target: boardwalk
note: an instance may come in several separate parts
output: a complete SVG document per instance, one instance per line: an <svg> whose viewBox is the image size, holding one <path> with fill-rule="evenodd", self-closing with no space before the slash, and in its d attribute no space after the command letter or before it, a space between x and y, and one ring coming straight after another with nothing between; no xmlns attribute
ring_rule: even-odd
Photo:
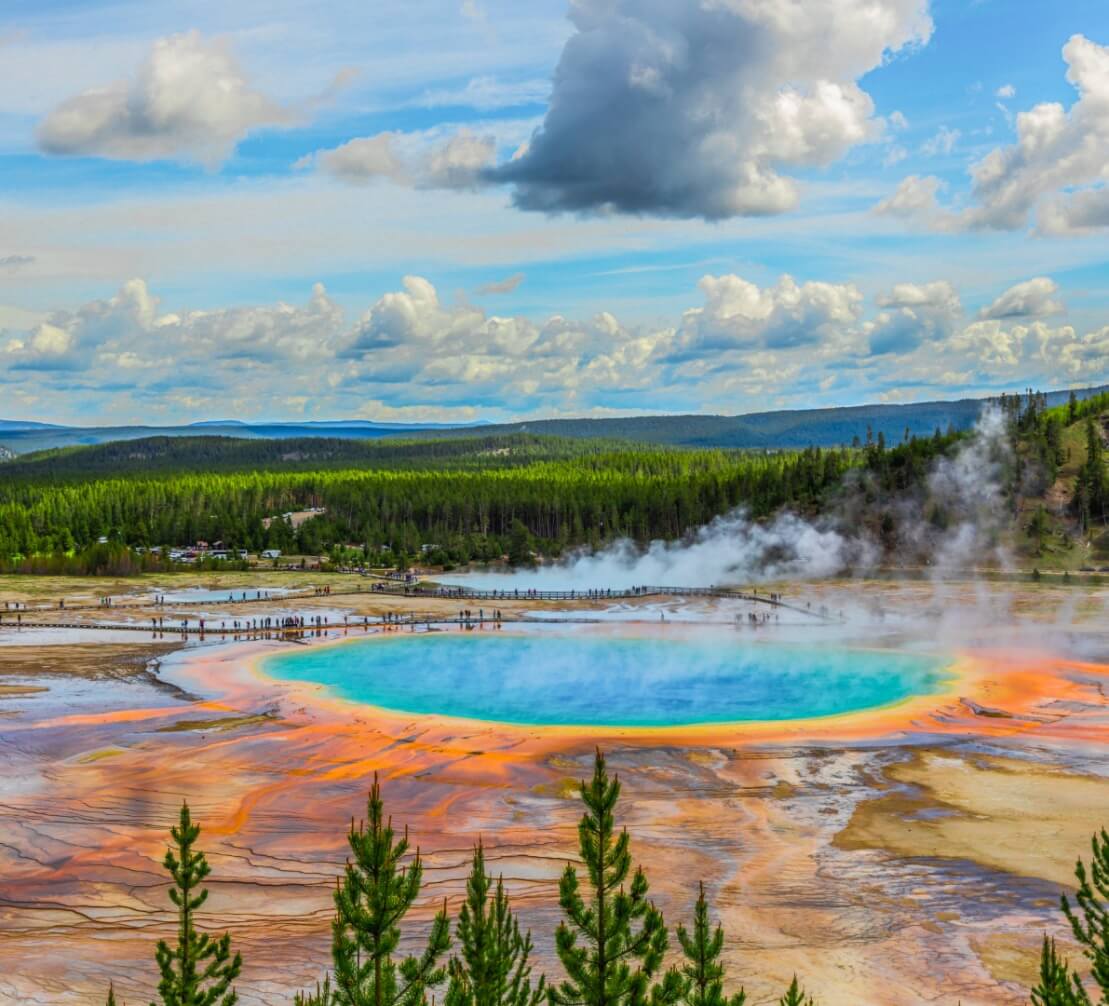
<svg viewBox="0 0 1109 1006"><path fill-rule="evenodd" d="M259 592L228 592L228 598L166 602L151 599L80 605L38 605L0 611L0 628L118 631L152 633L159 635L232 637L237 638L286 638L332 630L465 626L536 621L525 616L489 617L471 612L449 617L413 614L386 617L350 616L328 621L323 616L268 618L182 618L162 614L195 607L252 606L292 603L299 600L359 596L471 601L520 602L538 601L591 602L655 598L692 597L730 599L782 609L820 622L839 620L826 610L788 602L775 593L720 587L645 586L566 591L512 590L490 590L426 583L385 585L378 582L371 589L313 590L270 595ZM79 621L64 616L88 610L106 614L117 611L154 611L149 621ZM558 622L588 623L607 622L611 620L582 614L559 617Z"/></svg>
<svg viewBox="0 0 1109 1006"><path fill-rule="evenodd" d="M300 600L356 596L387 596L444 599L503 601L587 601L677 597L695 597L733 599L809 613L808 609L788 602L769 592L734 587L638 586L627 588L599 588L583 590L481 589L471 587L438 585L433 581L408 584L375 580L369 589L361 585L323 592L310 590L270 594L260 591L229 590L227 598L210 597L203 599L157 601L153 599L112 599L110 606L98 603L60 605L55 603L29 605L0 611L0 623L6 616L9 621L16 612L59 612L151 609L168 610L229 605L283 604Z"/></svg>

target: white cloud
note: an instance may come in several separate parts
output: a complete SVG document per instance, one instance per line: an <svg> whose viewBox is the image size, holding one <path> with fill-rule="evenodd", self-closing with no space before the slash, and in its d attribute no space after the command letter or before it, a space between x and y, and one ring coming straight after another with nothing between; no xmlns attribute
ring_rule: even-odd
<svg viewBox="0 0 1109 1006"><path fill-rule="evenodd" d="M1102 381L1109 372L1109 325L1096 331L1091 332L1080 338L1071 338L1063 340L1063 344L1057 347L1059 363L1071 377L1077 380Z"/></svg>
<svg viewBox="0 0 1109 1006"><path fill-rule="evenodd" d="M431 150L426 162L426 173L421 185L425 187L449 189L475 189L483 185L482 172L493 163L496 151L496 143L492 136L477 136L463 128L445 143Z"/></svg>
<svg viewBox="0 0 1109 1006"><path fill-rule="evenodd" d="M905 218L923 217L931 219L938 211L938 194L945 185L937 176L925 176L909 175L899 184L895 192L875 206L875 212L884 215Z"/></svg>
<svg viewBox="0 0 1109 1006"><path fill-rule="evenodd" d="M400 183L408 183L410 179L408 169L402 163L395 146L395 141L401 134L393 132L382 132L373 136L353 139L337 147L301 159L293 166L298 169L310 167L313 163L328 174L351 182L362 183L384 178Z"/></svg>
<svg viewBox="0 0 1109 1006"><path fill-rule="evenodd" d="M801 17L795 0L578 0L570 9L576 31L563 49L546 118L521 155L496 169L498 178L513 185L516 205L542 211L606 211L710 219L786 212L798 204L798 190L789 170L829 165L854 146L879 137L884 124L857 80L893 51L928 41L932 28L925 0L809 0Z"/></svg>
<svg viewBox="0 0 1109 1006"><path fill-rule="evenodd" d="M957 129L951 129L945 125L940 127L937 133L921 146L921 152L926 156L932 157L950 155L961 136L961 131Z"/></svg>
<svg viewBox="0 0 1109 1006"><path fill-rule="evenodd" d="M43 358L64 356L70 349L72 344L72 334L64 329L48 323L42 323L36 327L32 334L29 347L32 352Z"/></svg>
<svg viewBox="0 0 1109 1006"><path fill-rule="evenodd" d="M61 103L42 121L37 132L38 144L47 153L61 155L89 155L136 161L178 159L215 165L226 159L239 141L250 131L262 126L289 124L291 114L252 87L222 40L207 40L193 31L158 40L132 80L122 80L86 91Z"/></svg>
<svg viewBox="0 0 1109 1006"><path fill-rule="evenodd" d="M907 149L900 145L895 144L889 147L883 159L883 165L888 167L893 166L907 159L909 155Z"/></svg>
<svg viewBox="0 0 1109 1006"><path fill-rule="evenodd" d="M982 319L995 319L1002 320L1014 318L1041 317L1066 311L1064 305L1054 298L1058 291L1058 285L1048 277L1038 277L1015 285L1004 292L990 305L982 309L979 316Z"/></svg>
<svg viewBox="0 0 1109 1006"><path fill-rule="evenodd" d="M419 134L384 132L370 137L354 139L335 148L318 152L297 162L296 167L301 168L312 165L329 175L354 184L367 184L383 178L411 188L426 189L474 190L484 185L483 172L495 161L496 141L492 135L477 135L464 127L444 140L438 131Z"/></svg>
<svg viewBox="0 0 1109 1006"><path fill-rule="evenodd" d="M183 378L210 372L213 362L236 359L242 365L322 359L332 355L331 345L341 334L342 312L328 297L321 283L316 285L305 309L279 303L271 307L231 308L211 311L196 310L159 315L159 299L151 293L143 279L128 280L112 298L91 302L72 312L58 311L36 326L9 359L9 364L21 370L93 369L97 363L130 370L156 368ZM110 370L102 373L103 379L111 381Z"/></svg>
<svg viewBox="0 0 1109 1006"><path fill-rule="evenodd" d="M1015 367L1021 359L1026 328L1020 325L1007 329L997 320L974 321L952 340L952 346L957 350L970 353L984 366L996 369Z"/></svg>
<svg viewBox="0 0 1109 1006"><path fill-rule="evenodd" d="M783 275L773 287L762 288L734 274L702 277L698 285L705 298L705 307L686 310L672 356L677 359L730 349L784 349L830 342L840 346L860 319L863 298L856 286L814 282L798 283L788 275Z"/></svg>
<svg viewBox="0 0 1109 1006"><path fill-rule="evenodd" d="M428 278L407 275L398 289L381 294L353 324L319 283L305 302L166 311L142 279L129 280L113 296L54 314L0 338L0 384L6 393L33 382L40 416L57 419L75 395L94 408L121 395L148 420L238 415L373 415L453 419L489 416L644 411L659 409L731 412L816 404L822 394L871 401L900 384L910 384L915 397L944 397L955 387L1026 382L1044 387L1109 378L1109 328L1081 335L1070 325L1051 327L1032 313L1050 311L1054 291L1023 283L1000 294L986 311L1006 315L965 321L959 293L947 280L897 283L876 297L871 309L855 285L783 277L765 287L733 274L704 276L698 285L701 303L681 311L674 324L628 325L608 310L580 320L556 314L542 319L494 314L462 297L446 301Z"/></svg>
<svg viewBox="0 0 1109 1006"><path fill-rule="evenodd" d="M1005 100L1015 97L1016 93L1016 88L1011 84L1006 84L1001 86L996 90L995 95L997 98Z"/></svg>
<svg viewBox="0 0 1109 1006"><path fill-rule="evenodd" d="M953 286L944 280L925 284L904 283L895 285L890 292L878 296L875 301L882 310L867 331L871 353L878 355L907 353L926 341L943 341L951 335L963 312L961 301Z"/></svg>
<svg viewBox="0 0 1109 1006"><path fill-rule="evenodd" d="M970 167L971 187L969 206L958 213L942 212L934 203L921 203L912 212L920 221L937 229L1014 230L1027 226L1036 216L1041 232L1065 233L1095 230L1109 225L1109 197L1106 193L1109 158L1109 47L1098 45L1082 35L1073 35L1061 51L1068 68L1066 78L1077 89L1078 99L1067 109L1059 102L1044 102L1016 115L1016 143L995 148Z"/></svg>

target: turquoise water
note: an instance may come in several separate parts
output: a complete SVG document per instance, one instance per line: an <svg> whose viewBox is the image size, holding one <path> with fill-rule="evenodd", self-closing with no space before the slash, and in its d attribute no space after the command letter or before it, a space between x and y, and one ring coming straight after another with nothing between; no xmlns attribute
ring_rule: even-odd
<svg viewBox="0 0 1109 1006"><path fill-rule="evenodd" d="M911 654L790 645L757 645L729 636L666 639L547 633L445 634L387 636L274 656L265 660L264 671L277 678L320 683L337 696L395 711L445 715L517 724L599 726L668 726L746 721L773 721L830 715L874 707L938 690L947 676L942 660Z"/></svg>

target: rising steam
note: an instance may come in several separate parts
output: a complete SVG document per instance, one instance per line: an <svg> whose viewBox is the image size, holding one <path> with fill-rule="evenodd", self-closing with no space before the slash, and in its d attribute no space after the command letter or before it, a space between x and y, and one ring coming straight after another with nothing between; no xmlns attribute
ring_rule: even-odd
<svg viewBox="0 0 1109 1006"><path fill-rule="evenodd" d="M871 571L881 558L882 549L869 533L859 529L858 516L847 501L813 522L787 511L762 524L750 519L742 508L714 519L680 542L653 541L645 550L626 538L594 553L575 555L559 563L513 573L480 574L482 586L493 588L554 590L616 588L651 585L699 586L813 579ZM938 574L1001 556L998 536L1007 519L1002 479L1011 455L1004 417L996 407L984 410L970 438L951 458L940 458L927 479L927 499L890 500L886 508L896 515L899 539L912 551L931 556L931 565ZM939 508L945 516L945 526L939 527L925 515L925 504L933 516ZM473 584L477 577L446 578L441 581Z"/></svg>

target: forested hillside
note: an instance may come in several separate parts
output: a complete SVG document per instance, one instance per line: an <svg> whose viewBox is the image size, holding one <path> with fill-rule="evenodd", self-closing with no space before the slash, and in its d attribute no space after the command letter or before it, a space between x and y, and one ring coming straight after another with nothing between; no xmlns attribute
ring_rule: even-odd
<svg viewBox="0 0 1109 1006"><path fill-rule="evenodd" d="M1042 569L1104 568L1109 562L1109 392L1083 400L1074 397L1065 405L1050 407L1042 400L1018 404L1010 400L1011 421L1016 431L1020 471L1013 532L1020 551Z"/></svg>
<svg viewBox="0 0 1109 1006"><path fill-rule="evenodd" d="M653 447L616 441L488 434L463 438L373 442L308 438L281 441L222 438L159 438L45 452L6 463L0 482L0 562L13 569L45 568L31 557L73 555L102 540L120 546L185 546L202 540L236 548L336 556L354 549L368 562L400 566L414 558L445 565L500 558L527 561L533 551L555 557L571 546L598 547L616 538L673 540L739 506L757 520L784 508L822 519L847 534L869 536L892 564L929 565L952 524L981 517L959 511L960 501L938 496L930 478L939 457L956 453L968 434L935 432L929 437L906 436L892 447L880 431L858 447L777 452ZM1004 511L988 531L997 547L1010 546L1032 566L1075 568L1109 559L1109 477L1106 466L1108 394L1051 408L1045 395L1004 398L1007 431L1004 472L969 477L998 480ZM316 508L322 511L295 527L281 515Z"/></svg>
<svg viewBox="0 0 1109 1006"><path fill-rule="evenodd" d="M278 548L315 554L337 543L365 546L367 552L417 553L425 543L440 546L452 562L501 555L514 532L526 535L551 554L570 544L598 544L615 537L672 538L742 503L760 516L786 503L809 505L854 462L851 452L810 450L777 455L633 448L618 449L528 438L427 443L376 452L370 465L333 467L342 449L324 448L330 463L302 471L301 447L277 450L270 465L232 442L214 456L211 470L173 469L168 454L153 463L141 452L127 464L92 455L91 466L115 467L113 476L91 477L79 452L14 466L0 485L0 554L9 555L84 548L102 536L131 545L183 544L202 539L250 549ZM280 518L263 527L264 518L307 507L326 507L326 512L295 530ZM241 452L248 457L243 470L222 471Z"/></svg>
<svg viewBox="0 0 1109 1006"><path fill-rule="evenodd" d="M223 542L227 547L318 554L343 546L357 547L369 561L397 562L421 553L436 563L459 563L509 554L520 561L533 549L555 556L568 546L597 546L623 536L640 542L677 538L740 505L757 519L784 507L814 514L841 488L845 473L860 468L871 473L867 485L880 493L896 494L922 479L935 455L951 448L960 436L935 434L888 449L881 435L860 449L753 452L676 449L526 436L366 444L338 441L152 440L54 452L9 464L0 483L0 555L20 568L17 558L80 551L102 538L128 546L185 545L199 540ZM279 515L316 506L325 511L295 528Z"/></svg>

